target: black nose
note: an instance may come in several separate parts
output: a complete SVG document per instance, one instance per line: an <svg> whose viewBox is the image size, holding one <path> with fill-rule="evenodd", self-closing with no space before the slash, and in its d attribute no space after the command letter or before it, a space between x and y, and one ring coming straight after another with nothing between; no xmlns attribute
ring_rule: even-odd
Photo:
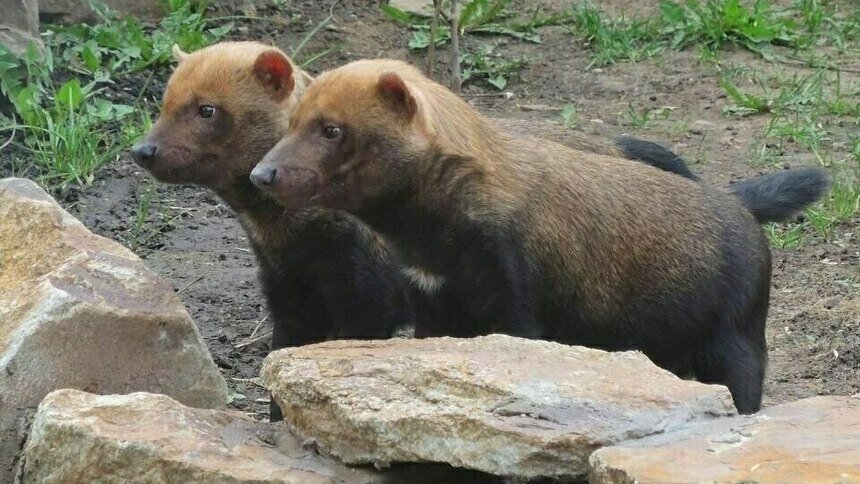
<svg viewBox="0 0 860 484"><path fill-rule="evenodd" d="M273 184L277 176L277 167L259 165L253 169L250 176L252 182L259 187L267 187Z"/></svg>
<svg viewBox="0 0 860 484"><path fill-rule="evenodd" d="M148 167L154 159L157 151L157 147L154 143L148 142L142 142L134 145L131 149L132 156L135 162L143 167Z"/></svg>

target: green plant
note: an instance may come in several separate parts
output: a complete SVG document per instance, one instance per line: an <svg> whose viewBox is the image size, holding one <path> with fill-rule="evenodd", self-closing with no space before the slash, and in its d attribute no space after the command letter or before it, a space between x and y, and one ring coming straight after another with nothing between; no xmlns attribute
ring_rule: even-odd
<svg viewBox="0 0 860 484"><path fill-rule="evenodd" d="M472 53L467 53L461 56L462 76L462 82L464 83L473 78L482 79L499 90L503 90L506 86L509 78L520 70L527 62L523 59L504 59L497 55L493 46L483 46L478 52Z"/></svg>
<svg viewBox="0 0 860 484"><path fill-rule="evenodd" d="M829 196L814 207L806 210L806 216L817 233L827 240L832 239L834 228L860 214L860 182L851 179L846 176L835 177Z"/></svg>
<svg viewBox="0 0 860 484"><path fill-rule="evenodd" d="M129 106L116 104L98 96L94 88L97 80L82 86L78 78L71 79L56 90L50 81L54 68L53 55L47 50L44 55L32 44L22 56L17 56L4 48L0 48L0 63L3 67L0 77L0 89L11 102L17 120L9 120L0 130L18 129L24 133L23 145L33 154L33 163L37 168L42 179L49 184L65 184L70 182L87 183L91 181L94 170L115 157L122 147L113 137L113 132L108 123L121 120L134 110Z"/></svg>
<svg viewBox="0 0 860 484"><path fill-rule="evenodd" d="M664 46L659 37L659 33L655 19L630 19L622 18L615 20L606 20L601 10L587 3L573 7L570 17L570 32L592 50L592 59L589 67L606 65L624 61L637 62L656 55L663 51Z"/></svg>
<svg viewBox="0 0 860 484"><path fill-rule="evenodd" d="M741 4L740 0L710 0L703 2L688 0L683 5L667 0L661 0L660 9L663 25L660 33L668 38L670 47L674 49L681 49L688 46L704 44L714 52L727 43L737 45L768 58L773 58L768 48L772 45L794 45L797 35L794 21L776 12L767 0L757 0L749 7Z"/></svg>
<svg viewBox="0 0 860 484"><path fill-rule="evenodd" d="M332 17L328 16L319 23L300 40L298 44L291 49L290 55L294 61L302 68L306 68L314 62L324 57L337 49L337 47L331 47L317 53L306 56L303 55L303 51L308 42L323 28L331 21Z"/></svg>
<svg viewBox="0 0 860 484"><path fill-rule="evenodd" d="M860 103L856 94L846 95L842 83L841 73L837 70L833 78L828 77L829 73L826 69L819 69L806 76L795 75L789 79L776 78L777 90L770 90L768 85L757 76L753 76L753 81L762 94L743 93L726 75L718 82L735 104L725 108L725 112L742 115L769 112L779 114L790 112L811 112L816 118L823 115L850 116L860 113Z"/></svg>
<svg viewBox="0 0 860 484"><path fill-rule="evenodd" d="M577 112L574 105L568 102L562 109L560 115L562 119L564 125L569 128L575 126L577 121Z"/></svg>
<svg viewBox="0 0 860 484"><path fill-rule="evenodd" d="M463 4L457 23L460 34L477 34L506 36L535 43L541 43L541 38L536 29L548 25L557 25L566 21L565 16L543 16L536 10L530 19L526 22L510 20L506 9L512 0L471 0ZM429 47L431 40L431 18L419 16L408 13L389 5L381 5L382 12L391 19L408 26L414 31L408 45L411 49L420 50ZM437 46L445 44L450 41L451 36L450 29L440 29L436 30L434 40Z"/></svg>
<svg viewBox="0 0 860 484"><path fill-rule="evenodd" d="M171 48L175 43L186 51L193 51L220 39L232 29L232 23L215 28L209 28L204 15L206 2L187 0L167 0L168 13L153 30L148 28L131 16L120 17L101 3L91 3L101 22L92 25L54 26L49 33L48 41L61 59L78 72L94 74L100 73L104 76L141 71L153 65L169 63L172 57Z"/></svg>
<svg viewBox="0 0 860 484"><path fill-rule="evenodd" d="M112 160L152 125L146 106L134 107L113 102L101 95L102 86L112 82L112 78L170 61L172 44L177 43L185 49L194 50L225 35L231 25L209 30L203 15L205 2L186 0L165 0L165 6L168 12L155 29L146 27L131 17L119 18L101 4L92 4L102 21L94 25L78 25L67 27L54 27L45 37L46 48L43 52L31 45L22 55L17 55L0 45L0 91L12 105L12 119L0 118L0 131L14 131L22 134L15 141L32 155L28 164L45 184L89 183L98 167ZM55 78L66 79L62 85L54 85ZM140 116L130 116L137 111Z"/></svg>
<svg viewBox="0 0 860 484"><path fill-rule="evenodd" d="M764 226L765 233L769 240L771 245L780 249L789 249L799 247L803 241L803 232L804 226L800 224L787 225L783 224L770 223Z"/></svg>

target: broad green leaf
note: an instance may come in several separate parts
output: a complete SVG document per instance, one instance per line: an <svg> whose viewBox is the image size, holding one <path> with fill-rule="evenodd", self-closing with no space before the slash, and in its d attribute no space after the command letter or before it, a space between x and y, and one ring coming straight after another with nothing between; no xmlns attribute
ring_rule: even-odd
<svg viewBox="0 0 860 484"><path fill-rule="evenodd" d="M563 108L561 112L561 117L566 127L573 127L576 122L577 113L575 108L572 104L568 103Z"/></svg>
<svg viewBox="0 0 860 484"><path fill-rule="evenodd" d="M500 75L495 75L497 76L488 77L487 80L490 84L496 87L497 89L502 90L506 87L507 81L504 77Z"/></svg>
<svg viewBox="0 0 860 484"><path fill-rule="evenodd" d="M408 43L409 48L415 50L424 49L428 47L430 43L430 35L428 31L424 30L416 30L413 34Z"/></svg>
<svg viewBox="0 0 860 484"><path fill-rule="evenodd" d="M74 78L64 84L56 94L55 101L57 107L75 109L80 105L84 98L79 78Z"/></svg>

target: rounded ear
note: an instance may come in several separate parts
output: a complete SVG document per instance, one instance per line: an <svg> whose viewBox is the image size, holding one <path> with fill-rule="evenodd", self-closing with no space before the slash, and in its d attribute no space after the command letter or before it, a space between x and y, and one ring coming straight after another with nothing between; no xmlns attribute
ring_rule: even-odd
<svg viewBox="0 0 860 484"><path fill-rule="evenodd" d="M273 93L277 100L281 100L290 95L295 87L295 80L293 67L289 60L281 53L275 50L269 50L259 54L254 64L253 69L254 74L261 84Z"/></svg>
<svg viewBox="0 0 860 484"><path fill-rule="evenodd" d="M174 58L177 62L181 62L187 58L189 54L183 51L178 44L174 43L172 47L172 54Z"/></svg>
<svg viewBox="0 0 860 484"><path fill-rule="evenodd" d="M389 101L395 109L410 118L414 117L418 110L418 105L415 98L401 77L396 72L385 72L380 75L378 83L378 89L383 98Z"/></svg>

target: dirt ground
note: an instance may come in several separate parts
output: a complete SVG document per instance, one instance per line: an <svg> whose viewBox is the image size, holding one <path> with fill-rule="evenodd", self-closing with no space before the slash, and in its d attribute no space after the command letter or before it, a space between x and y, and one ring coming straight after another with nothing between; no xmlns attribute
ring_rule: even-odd
<svg viewBox="0 0 860 484"><path fill-rule="evenodd" d="M691 162L693 170L708 183L721 185L780 167L752 168L749 162L755 138L768 120L763 116L727 117L720 112L728 102L714 67L698 64L696 51L673 53L637 64L623 63L600 69L587 69L589 53L559 26L542 29L543 44L474 37L465 38L466 49L481 43L498 42L506 55L527 57L529 65L506 87L514 96L500 96L496 90L473 84L465 87L465 96L485 113L497 116L560 119L558 110L525 110L521 106L540 105L558 108L572 102L578 114L578 129L610 136L627 133L666 144ZM156 185L125 155L99 172L92 186L67 189L58 195L62 203L95 232L125 243L133 239L138 204L148 191L154 191L151 221L169 219L171 228L133 248L152 269L171 281L196 321L216 361L236 396L231 406L261 418L267 417L266 393L253 380L268 349L266 313L248 240L230 210L209 192L195 187ZM820 394L856 394L860 389L860 217L839 228L833 243L809 240L799 248L773 251L773 288L768 330L770 360L765 391L765 406ZM340 50L313 64L312 73L360 58L387 56L424 64L424 53L411 53L406 47L410 32L381 15L378 1L342 0L333 7L334 22L304 48L311 53L339 44ZM258 9L256 15L294 23L289 28L277 22L239 21L233 39L256 39L283 47L293 45L329 13L329 2L293 1L289 10ZM620 115L632 102L637 109L669 107L668 114L639 129L624 124ZM764 70L774 67L746 51L722 51L722 59ZM784 153L782 167L815 164L811 155L789 145ZM143 83L144 75L117 86L116 97L135 96ZM149 83L147 98L160 99L167 70ZM604 1L600 6L631 9L638 2ZM549 9L568 5L566 1L543 1ZM858 74L843 74L843 80L857 84Z"/></svg>

